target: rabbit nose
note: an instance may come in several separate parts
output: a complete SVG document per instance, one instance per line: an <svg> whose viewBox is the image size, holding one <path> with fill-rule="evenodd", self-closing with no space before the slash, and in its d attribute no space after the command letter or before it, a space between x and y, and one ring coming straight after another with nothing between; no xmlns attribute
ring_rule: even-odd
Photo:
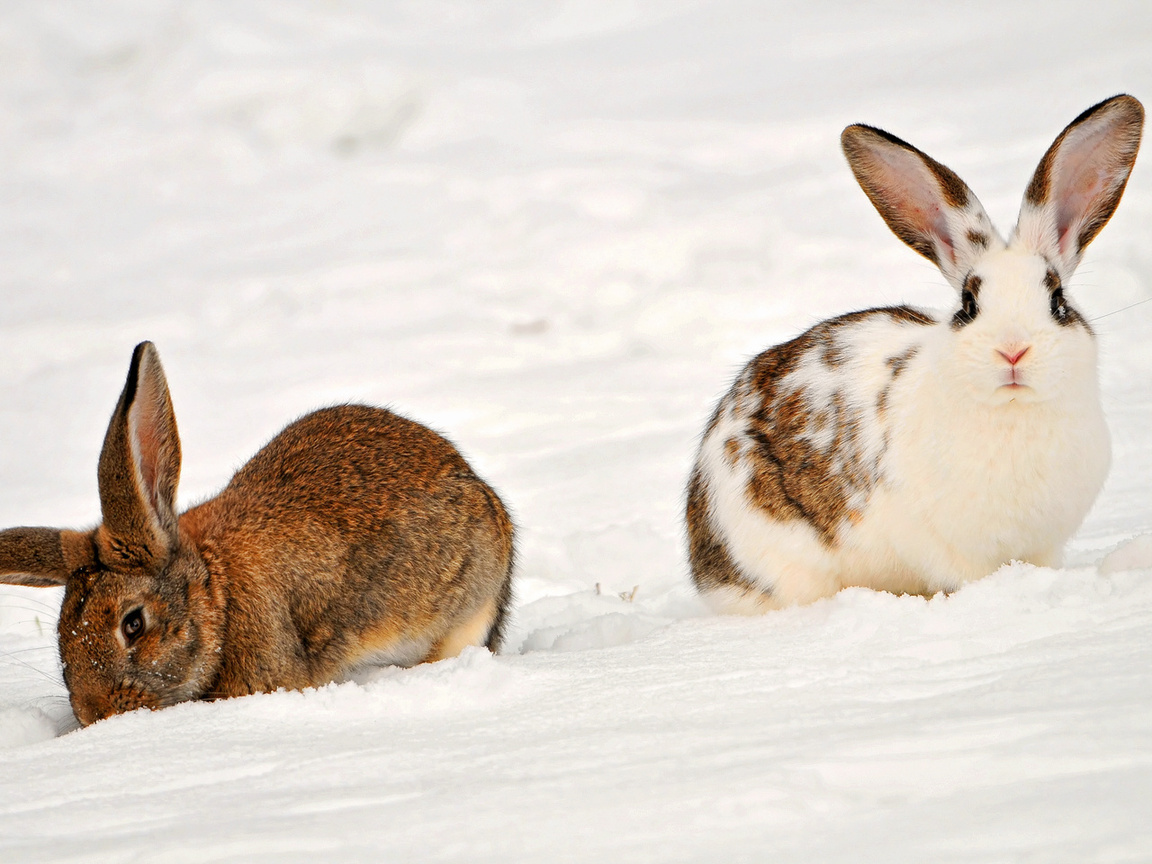
<svg viewBox="0 0 1152 864"><path fill-rule="evenodd" d="M100 718L98 711L89 700L84 700L74 699L72 705L74 713L81 726L88 726Z"/></svg>
<svg viewBox="0 0 1152 864"><path fill-rule="evenodd" d="M1025 346L1021 348L1014 346L1009 346L1004 349L997 349L997 353L1007 361L1010 365L1015 366L1024 356L1028 351L1031 346Z"/></svg>
<svg viewBox="0 0 1152 864"><path fill-rule="evenodd" d="M74 714L82 726L87 726L99 720L103 719L110 714L106 705L102 704L102 700L89 696L79 697L73 696L72 703Z"/></svg>

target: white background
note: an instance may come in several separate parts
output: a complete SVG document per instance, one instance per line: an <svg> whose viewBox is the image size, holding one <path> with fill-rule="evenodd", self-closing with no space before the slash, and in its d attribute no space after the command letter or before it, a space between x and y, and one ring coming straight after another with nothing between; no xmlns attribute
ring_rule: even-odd
<svg viewBox="0 0 1152 864"><path fill-rule="evenodd" d="M183 505L208 497L286 421L316 406L351 400L387 405L447 433L506 499L520 524L517 610L504 656L479 651L413 670L381 670L338 686L124 715L72 734L55 654L56 591L0 589L0 859L7 861L464 861L1131 862L1152 860L1152 540L1152 470L1152 303L1126 308L1152 296L1152 156L1139 161L1117 215L1090 249L1069 293L1099 333L1102 389L1115 444L1112 476L1058 571L1017 565L933 601L853 590L812 606L745 620L707 615L689 590L679 512L696 440L716 400L747 357L833 314L899 301L944 308L954 300L941 276L888 232L845 167L837 139L845 124L866 121L908 139L960 173L1006 233L1033 167L1057 132L1084 108L1120 91L1152 102L1152 8L1145 1L972 3L542 0L378 2L10 2L0 12L0 525L93 525L98 519L95 458L136 341L156 341L169 378L184 446Z"/></svg>

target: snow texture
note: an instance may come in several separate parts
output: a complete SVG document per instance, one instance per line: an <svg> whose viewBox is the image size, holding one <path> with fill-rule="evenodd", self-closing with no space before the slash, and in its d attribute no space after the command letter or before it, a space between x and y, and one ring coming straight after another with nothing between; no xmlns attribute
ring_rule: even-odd
<svg viewBox="0 0 1152 864"><path fill-rule="evenodd" d="M746 357L829 316L882 303L945 307L953 298L940 274L893 238L855 184L837 146L844 125L866 121L908 139L960 173L1006 232L1035 163L1058 131L1084 108L1119 91L1152 102L1152 7L1145 0L944 4L696 0L228 2L11 0L0 12L0 525L92 525L98 517L94 465L135 342L155 340L169 378L185 451L181 503L204 499L285 422L313 407L356 399L389 406L447 433L508 501L520 525L518 600L508 647L407 670L381 669L331 687L126 714L74 732L54 652L58 590L0 589L0 861L454 861L1139 862L1152 858L1152 302L1152 155L1138 161L1123 202L1067 288L1100 335L1102 391L1115 445L1111 477L1059 570L1014 563L952 595L929 600L850 589L829 600L750 619L710 615L689 589L680 516L685 477L707 415Z"/></svg>

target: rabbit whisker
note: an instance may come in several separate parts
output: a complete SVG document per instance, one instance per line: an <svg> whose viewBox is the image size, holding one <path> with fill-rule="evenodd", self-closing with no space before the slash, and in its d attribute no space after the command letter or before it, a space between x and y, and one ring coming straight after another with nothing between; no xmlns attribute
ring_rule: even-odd
<svg viewBox="0 0 1152 864"><path fill-rule="evenodd" d="M1105 314L1091 318L1089 322L1095 322L1119 313L1123 312L1152 301L1152 297L1150 297Z"/></svg>

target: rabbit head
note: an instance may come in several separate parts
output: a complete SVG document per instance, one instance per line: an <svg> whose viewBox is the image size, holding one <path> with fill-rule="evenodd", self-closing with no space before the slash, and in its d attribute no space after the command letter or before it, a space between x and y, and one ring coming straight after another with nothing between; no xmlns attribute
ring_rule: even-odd
<svg viewBox="0 0 1152 864"><path fill-rule="evenodd" d="M161 707L201 695L210 686L218 666L223 627L223 600L212 584L202 556L180 533L174 506L180 467L180 444L166 380L154 345L144 342L136 348L126 382L106 434L97 470L103 523L89 532L41 528L16 528L0 532L0 581L18 584L66 587L58 628L63 673L76 717L85 725L112 714L141 707Z"/></svg>
<svg viewBox="0 0 1152 864"><path fill-rule="evenodd" d="M976 196L954 172L907 143L879 129L861 125L849 126L842 134L843 149L856 178L887 224L901 240L936 264L957 293L959 301L949 323L951 338L935 340L930 347L937 355L933 363L954 393L985 404L1046 402L1096 393L1096 344L1090 327L1065 290L1086 248L1115 211L1133 165L1142 135L1143 109L1136 99L1121 94L1086 110L1063 130L1042 158L1026 190L1017 225L1007 242L998 234Z"/></svg>

